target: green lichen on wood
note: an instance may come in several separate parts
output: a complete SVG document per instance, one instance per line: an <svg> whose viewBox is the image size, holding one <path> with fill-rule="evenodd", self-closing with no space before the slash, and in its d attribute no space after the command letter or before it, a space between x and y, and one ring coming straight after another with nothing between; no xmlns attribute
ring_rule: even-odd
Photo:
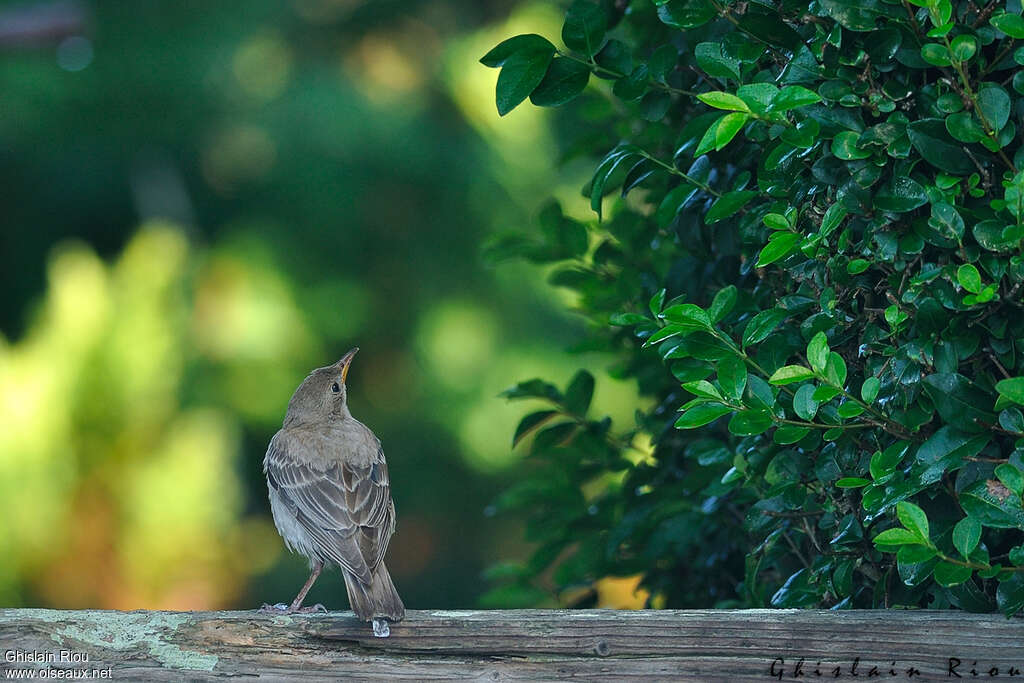
<svg viewBox="0 0 1024 683"><path fill-rule="evenodd" d="M182 648L171 641L179 627L191 621L191 615L160 612L125 613L112 611L101 611L82 613L79 623L67 624L67 613L59 610L33 610L33 617L44 623L53 623L55 627L50 638L63 647L73 647L96 648L100 650L137 650L147 653L163 666L170 669L212 671L219 660L218 656ZM12 621L18 617L18 611L5 615L0 615L0 621Z"/></svg>

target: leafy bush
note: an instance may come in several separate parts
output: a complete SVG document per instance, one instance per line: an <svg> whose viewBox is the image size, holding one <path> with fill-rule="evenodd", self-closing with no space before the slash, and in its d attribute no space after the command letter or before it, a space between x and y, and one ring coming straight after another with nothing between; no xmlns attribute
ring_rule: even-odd
<svg viewBox="0 0 1024 683"><path fill-rule="evenodd" d="M593 601L593 591L574 591L604 576L640 573L656 604L671 606L881 607L924 606L1019 612L1024 604L1024 376L1024 317L1019 294L1024 277L1024 152L1018 132L1024 110L1024 27L1019 1L978 5L972 0L864 0L766 1L670 0L595 3L577 0L567 10L560 48L539 35L516 35L480 60L498 68L497 107L502 115L528 98L538 106L563 106L564 152L600 158L585 192L598 218L584 226L551 204L541 213L542 236L510 235L494 240L490 255L561 263L551 282L575 290L594 331L580 348L610 348L622 358L612 373L635 379L654 407L637 411L636 424L618 433L607 420L587 415L594 379L581 372L564 393L540 379L521 384L506 395L547 401L549 408L524 416L514 439L532 435L530 475L501 499L500 507L529 510L528 536L537 548L525 566L505 571L491 599L536 601L541 594L581 606ZM637 435L651 435L654 452L636 452Z"/></svg>

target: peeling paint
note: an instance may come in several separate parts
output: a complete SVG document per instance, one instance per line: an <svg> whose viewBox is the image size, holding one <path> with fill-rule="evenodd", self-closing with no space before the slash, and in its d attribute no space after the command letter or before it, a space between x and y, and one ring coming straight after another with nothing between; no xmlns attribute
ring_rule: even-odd
<svg viewBox="0 0 1024 683"><path fill-rule="evenodd" d="M174 669L212 671L219 660L218 656L183 649L168 639L181 625L190 621L192 615L166 612L128 613L113 611L99 611L78 614L78 623L60 626L67 618L67 613L57 610L33 610L33 618L58 624L50 638L62 646L68 645L66 639L105 650L120 650L141 649L146 651L163 666ZM4 621L4 615L0 615L0 622Z"/></svg>

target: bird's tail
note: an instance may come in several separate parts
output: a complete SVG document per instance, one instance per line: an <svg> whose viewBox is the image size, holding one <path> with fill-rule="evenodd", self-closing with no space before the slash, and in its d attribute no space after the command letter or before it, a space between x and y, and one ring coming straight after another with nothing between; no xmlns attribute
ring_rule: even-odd
<svg viewBox="0 0 1024 683"><path fill-rule="evenodd" d="M381 562L373 572L372 581L368 586L347 571L343 571L347 591L351 607L359 619L366 621L379 617L384 617L392 621L400 621L405 615L404 605L396 590L386 566Z"/></svg>

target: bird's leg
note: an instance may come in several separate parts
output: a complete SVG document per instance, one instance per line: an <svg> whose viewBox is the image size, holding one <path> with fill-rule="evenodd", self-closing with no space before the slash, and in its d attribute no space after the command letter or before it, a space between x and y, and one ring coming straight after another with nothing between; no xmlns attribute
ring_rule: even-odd
<svg viewBox="0 0 1024 683"><path fill-rule="evenodd" d="M303 609L301 606L308 592L320 574L323 568L323 562L316 560L313 565L311 573L308 579L297 595L287 610L287 612L306 612L327 611L322 605L317 605Z"/></svg>
<svg viewBox="0 0 1024 683"><path fill-rule="evenodd" d="M280 603L273 605L265 604L261 607L260 612L270 612L290 614L293 613L303 613L326 612L328 611L321 603L310 607L302 608L301 606L308 592L323 569L323 563L318 560L313 563L312 571L310 576L290 606Z"/></svg>

